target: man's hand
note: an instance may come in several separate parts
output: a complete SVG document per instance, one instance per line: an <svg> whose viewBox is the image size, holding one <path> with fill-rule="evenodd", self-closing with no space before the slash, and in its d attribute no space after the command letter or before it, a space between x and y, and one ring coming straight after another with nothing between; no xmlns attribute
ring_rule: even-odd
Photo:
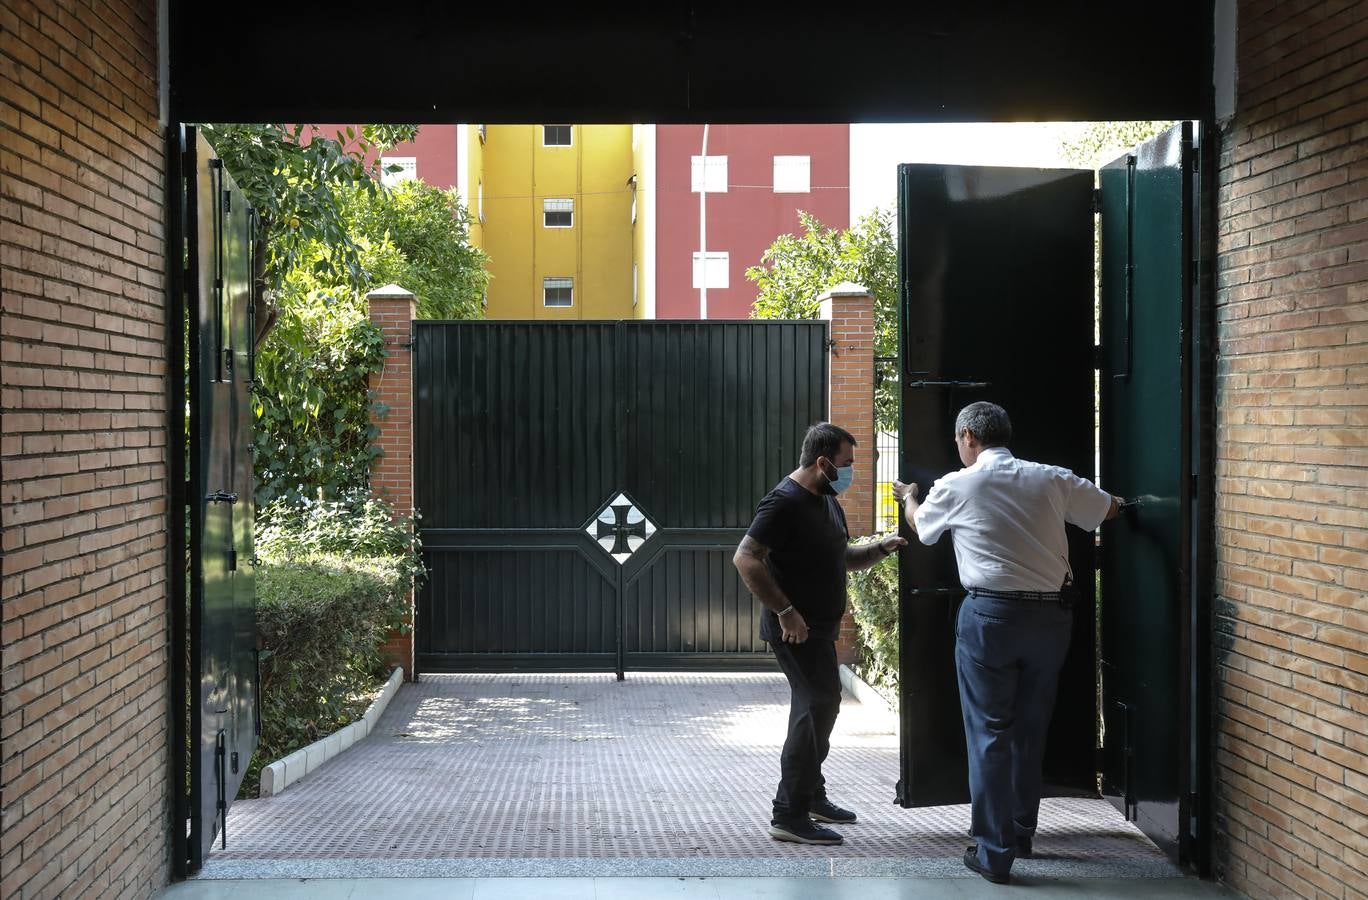
<svg viewBox="0 0 1368 900"><path fill-rule="evenodd" d="M896 534L892 534L882 539L879 543L880 548L885 556L891 555L908 544L907 540Z"/></svg>
<svg viewBox="0 0 1368 900"><path fill-rule="evenodd" d="M919 486L915 483L905 484L900 481L895 479L892 485L893 494L900 505L904 502L909 494L915 501L919 496Z"/></svg>
<svg viewBox="0 0 1368 900"><path fill-rule="evenodd" d="M793 609L785 615L777 617L782 629L782 639L784 643L800 644L805 642L809 636L809 628L803 616L797 609Z"/></svg>
<svg viewBox="0 0 1368 900"><path fill-rule="evenodd" d="M905 484L895 479L892 486L893 492L903 512L903 516L909 527L915 534L916 528L915 515L920 505L918 499L920 492L919 486L915 483Z"/></svg>

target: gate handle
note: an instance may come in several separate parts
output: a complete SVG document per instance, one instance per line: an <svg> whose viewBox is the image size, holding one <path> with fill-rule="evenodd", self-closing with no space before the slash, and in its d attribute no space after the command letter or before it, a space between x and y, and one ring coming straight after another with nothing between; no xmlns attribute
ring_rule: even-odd
<svg viewBox="0 0 1368 900"><path fill-rule="evenodd" d="M238 500L237 492L217 490L206 495L205 502L225 502L231 504L235 504Z"/></svg>

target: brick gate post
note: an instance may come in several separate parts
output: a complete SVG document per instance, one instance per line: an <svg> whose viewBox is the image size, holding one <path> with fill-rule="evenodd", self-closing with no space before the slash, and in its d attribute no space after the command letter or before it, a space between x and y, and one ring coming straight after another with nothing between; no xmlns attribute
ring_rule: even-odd
<svg viewBox="0 0 1368 900"><path fill-rule="evenodd" d="M385 353L382 369L371 376L369 387L378 402L388 408L383 416L372 413L372 423L380 430L375 443L381 451L371 467L371 489L373 494L391 504L395 512L411 516L414 511L411 348L412 323L416 313L416 296L394 283L368 293L369 319L382 331ZM381 651L388 661L403 668L405 680L413 680L414 634L411 628L409 634L392 631ZM413 590L409 587L407 623L414 624Z"/></svg>
<svg viewBox="0 0 1368 900"><path fill-rule="evenodd" d="M857 441L856 481L839 499L846 513L850 534L854 537L872 534L875 521L876 437L874 410L874 301L867 288L847 282L831 288L820 296L820 317L830 322L829 393L829 420L850 432ZM848 610L842 624L837 646L838 660L848 665L856 661L856 626Z"/></svg>

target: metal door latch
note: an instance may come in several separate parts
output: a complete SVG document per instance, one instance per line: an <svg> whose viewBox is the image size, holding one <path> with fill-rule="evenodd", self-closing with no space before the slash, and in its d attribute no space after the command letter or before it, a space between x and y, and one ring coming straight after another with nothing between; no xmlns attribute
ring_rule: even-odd
<svg viewBox="0 0 1368 900"><path fill-rule="evenodd" d="M238 502L238 497L237 493L230 491L216 490L206 495L205 502L224 502L232 504Z"/></svg>

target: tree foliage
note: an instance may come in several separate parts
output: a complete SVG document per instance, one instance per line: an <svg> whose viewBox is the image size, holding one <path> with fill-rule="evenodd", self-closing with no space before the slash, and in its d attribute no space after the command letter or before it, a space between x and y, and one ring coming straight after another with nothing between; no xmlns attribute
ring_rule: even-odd
<svg viewBox="0 0 1368 900"><path fill-rule="evenodd" d="M374 285L397 283L418 296L417 317L427 319L466 319L482 317L482 298L489 281L485 254L469 242L470 215L455 190L442 190L417 180L402 182L380 197L352 188L343 209L349 234L362 246L362 262Z"/></svg>
<svg viewBox="0 0 1368 900"><path fill-rule="evenodd" d="M488 279L483 254L469 244L469 218L456 194L413 181L389 190L380 183L379 154L396 142L414 138L416 126L366 126L333 139L312 125L210 124L201 129L260 216L257 286L268 308L257 313L270 330L260 329L254 390L257 502L264 505L274 499L333 498L368 485L370 464L376 454L369 379L384 363L381 333L368 321L365 292L396 281L420 296L419 317L469 318L481 315L480 298Z"/></svg>
<svg viewBox="0 0 1368 900"><path fill-rule="evenodd" d="M798 212L802 235L780 235L763 254L760 265L747 269L746 277L757 284L759 291L753 309L755 319L813 319L819 315L818 297L826 290L847 281L867 287L874 298L875 334L875 355L889 357L897 354L897 262L893 211L881 209L860 219L853 227L845 230L829 228L807 212ZM898 403L896 382L882 378L876 386L876 419L879 430L896 432Z"/></svg>
<svg viewBox="0 0 1368 900"><path fill-rule="evenodd" d="M1063 141L1060 148L1061 155L1072 165L1092 169L1105 165L1137 145L1165 131L1175 123L1171 121L1090 122L1077 136Z"/></svg>
<svg viewBox="0 0 1368 900"><path fill-rule="evenodd" d="M305 247L320 242L332 251L311 261L317 276L337 280L345 277L358 284L364 279L358 248L343 220L341 191L350 187L375 195L383 190L378 181L378 154L399 141L413 139L418 126L366 126L358 133L347 127L342 141L325 135L314 125L212 123L199 126L202 132L257 212L264 252L257 255L261 268L256 274L268 305L274 302L273 293L288 272L300 265Z"/></svg>

